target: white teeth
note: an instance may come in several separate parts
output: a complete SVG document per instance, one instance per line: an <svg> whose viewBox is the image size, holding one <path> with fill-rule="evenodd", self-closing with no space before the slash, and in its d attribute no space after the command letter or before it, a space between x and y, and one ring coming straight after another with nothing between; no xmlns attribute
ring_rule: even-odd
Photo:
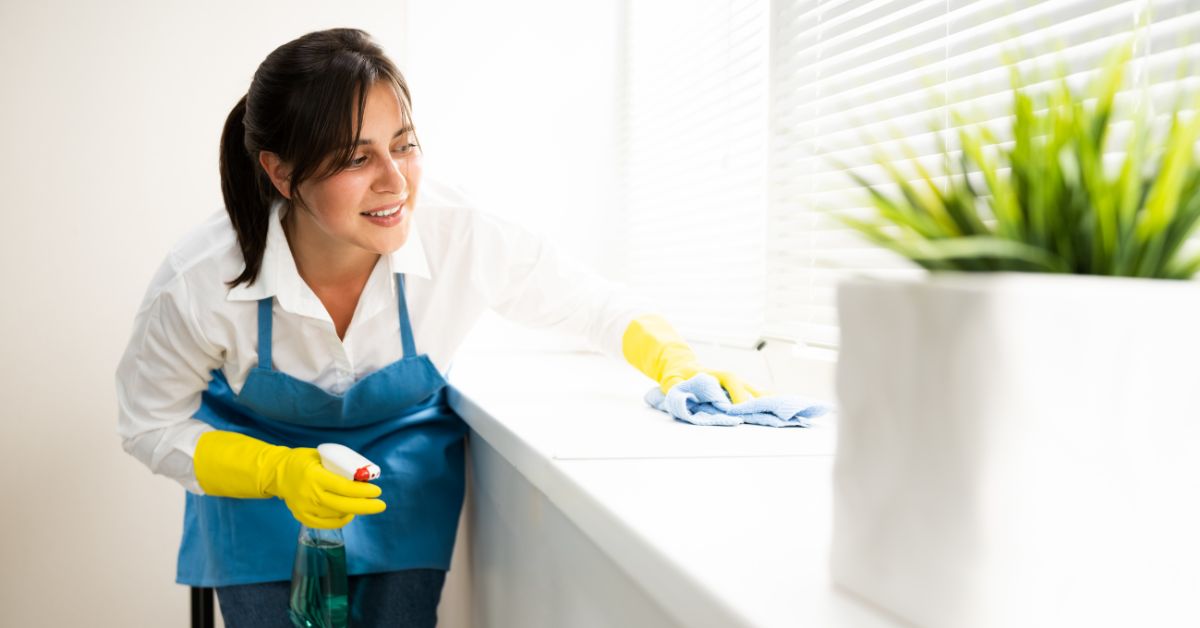
<svg viewBox="0 0 1200 628"><path fill-rule="evenodd" d="M399 205L395 207L388 210L384 210L379 212L364 212L361 214L376 217L384 217L392 215L399 211L401 206Z"/></svg>

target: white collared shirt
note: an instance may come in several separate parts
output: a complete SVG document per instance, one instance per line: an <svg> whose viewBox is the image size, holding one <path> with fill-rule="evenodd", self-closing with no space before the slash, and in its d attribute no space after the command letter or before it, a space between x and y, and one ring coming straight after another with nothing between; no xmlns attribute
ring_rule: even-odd
<svg viewBox="0 0 1200 628"><path fill-rule="evenodd" d="M299 274L281 225L282 203L272 207L266 248L257 282L230 289L226 284L246 267L228 215L222 209L180 240L170 251L149 286L135 319L132 334L116 373L118 429L125 450L158 473L176 479L190 492L201 493L191 462L199 435L214 428L194 417L214 369L222 369L233 391L239 393L251 369L257 365L257 300L273 295L272 367L340 395L357 380L403 357L394 273L405 273L407 302L417 351L427 355L444 376L459 346L487 307L518 323L570 333L587 340L596 350L621 359L621 339L631 319L650 310L619 286L558 255L549 241L511 222L480 211L454 189L427 176L423 179L407 242L392 254L381 256L363 290L343 340L338 338L330 314Z"/></svg>

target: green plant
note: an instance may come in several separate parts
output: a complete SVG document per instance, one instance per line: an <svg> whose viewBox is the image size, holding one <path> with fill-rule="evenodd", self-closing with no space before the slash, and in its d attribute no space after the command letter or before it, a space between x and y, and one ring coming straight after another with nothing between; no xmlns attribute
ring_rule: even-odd
<svg viewBox="0 0 1200 628"><path fill-rule="evenodd" d="M960 114L954 116L962 156L957 160L942 146L948 173L942 185L905 149L917 176L909 178L887 157L875 157L901 193L886 195L855 172L846 171L870 193L875 219L837 217L871 241L932 270L1049 272L1182 279L1191 278L1200 268L1200 255L1187 253L1183 246L1200 220L1200 171L1194 154L1200 127L1200 114L1184 116L1177 102L1165 138L1149 140L1150 118L1144 107L1127 117L1133 126L1119 167L1106 172L1103 160L1108 134L1115 123L1114 106L1133 47L1128 43L1109 55L1083 98L1073 93L1062 75L1038 95L1011 65L1013 102L1012 145L1006 148L985 126L968 124ZM973 184L968 174L975 172L982 182ZM1191 109L1196 112L1198 101L1191 100Z"/></svg>

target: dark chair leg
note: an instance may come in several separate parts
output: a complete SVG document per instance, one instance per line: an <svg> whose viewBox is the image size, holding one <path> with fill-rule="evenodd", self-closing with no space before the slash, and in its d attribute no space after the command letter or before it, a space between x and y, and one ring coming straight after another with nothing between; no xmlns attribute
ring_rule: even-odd
<svg viewBox="0 0 1200 628"><path fill-rule="evenodd" d="M213 588L207 588L191 587L191 628L214 628Z"/></svg>

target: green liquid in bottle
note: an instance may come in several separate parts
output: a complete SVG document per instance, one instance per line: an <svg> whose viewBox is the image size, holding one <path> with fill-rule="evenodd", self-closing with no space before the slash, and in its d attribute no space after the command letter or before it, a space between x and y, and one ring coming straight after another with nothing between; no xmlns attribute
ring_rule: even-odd
<svg viewBox="0 0 1200 628"><path fill-rule="evenodd" d="M319 530L302 528L293 572L289 614L294 625L300 628L348 628L348 607L345 547L339 530Z"/></svg>

